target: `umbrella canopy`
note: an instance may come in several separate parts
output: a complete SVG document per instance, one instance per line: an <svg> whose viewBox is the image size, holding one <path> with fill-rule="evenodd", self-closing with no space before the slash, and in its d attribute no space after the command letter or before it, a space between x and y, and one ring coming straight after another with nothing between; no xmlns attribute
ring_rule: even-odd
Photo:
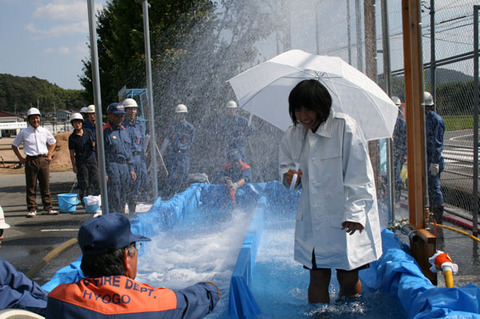
<svg viewBox="0 0 480 319"><path fill-rule="evenodd" d="M332 97L332 107L338 112L346 113L355 119L361 127L367 140L392 137L394 127L398 112L397 107L387 94L373 81L364 74L341 59L337 57L315 55L299 50L290 50L256 66L251 68L228 80L236 94L240 107L252 113L285 131L292 123L288 110L288 97L292 89L301 81L307 79L316 79L328 89Z"/></svg>

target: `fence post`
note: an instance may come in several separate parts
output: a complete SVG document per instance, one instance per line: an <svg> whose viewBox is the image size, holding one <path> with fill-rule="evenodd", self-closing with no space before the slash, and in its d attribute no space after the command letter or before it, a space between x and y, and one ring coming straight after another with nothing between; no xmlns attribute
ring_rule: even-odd
<svg viewBox="0 0 480 319"><path fill-rule="evenodd" d="M475 4L474 9L474 55L474 118L473 147L474 153L473 178L472 210L473 216L473 226L472 231L473 235L478 236L478 167L478 144L479 140L478 133L478 123L479 101L479 79L478 60L479 56L478 47L478 38L479 34L478 23L479 23L478 14L480 6Z"/></svg>

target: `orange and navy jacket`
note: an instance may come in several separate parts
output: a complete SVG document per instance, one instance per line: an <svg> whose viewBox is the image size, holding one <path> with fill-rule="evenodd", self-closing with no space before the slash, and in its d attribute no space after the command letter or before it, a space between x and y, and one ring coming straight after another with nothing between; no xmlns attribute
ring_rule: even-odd
<svg viewBox="0 0 480 319"><path fill-rule="evenodd" d="M252 179L251 167L247 164L242 161L241 160L241 164L240 168L235 166L230 163L226 164L223 169L223 176L226 177L230 177L233 181L237 181L243 178L243 180L244 178L246 183L250 182Z"/></svg>
<svg viewBox="0 0 480 319"><path fill-rule="evenodd" d="M173 290L165 288L153 288L147 284L140 283L125 276L105 276L97 278L85 278L75 283L58 285L48 296L47 312L46 318L122 318L134 319L139 318L143 319L156 318L202 318L213 310L220 297L216 287L207 283L199 283L181 290Z"/></svg>

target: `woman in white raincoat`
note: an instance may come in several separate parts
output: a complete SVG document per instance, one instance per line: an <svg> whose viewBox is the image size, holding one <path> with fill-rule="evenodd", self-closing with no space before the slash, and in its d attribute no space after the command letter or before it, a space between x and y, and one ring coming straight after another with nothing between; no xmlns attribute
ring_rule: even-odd
<svg viewBox="0 0 480 319"><path fill-rule="evenodd" d="M294 124L288 129L281 142L279 159L280 173L286 186L292 182L294 174L298 174L297 187L301 185L302 190L296 218L295 247L294 258L310 271L310 281L308 291L309 303L328 303L330 299L328 290L331 276L331 268L335 268L340 286L340 297L355 297L361 293L361 284L358 277L358 270L368 267L369 263L378 259L382 253L380 229L373 172L364 135L355 121L348 115L336 112L331 108L332 100L327 89L318 80L303 80L289 94L289 112ZM299 169L295 170L298 162Z"/></svg>

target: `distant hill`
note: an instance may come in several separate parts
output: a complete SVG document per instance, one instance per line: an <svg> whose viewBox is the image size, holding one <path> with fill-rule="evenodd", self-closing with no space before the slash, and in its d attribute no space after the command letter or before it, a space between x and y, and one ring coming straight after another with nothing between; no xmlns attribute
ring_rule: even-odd
<svg viewBox="0 0 480 319"><path fill-rule="evenodd" d="M473 81L473 76L470 76L462 72L454 70L442 68L437 68L436 71L436 81L437 85L442 84L457 82L458 83L465 83L471 81ZM430 80L430 71L428 68L425 72L425 79L428 83Z"/></svg>
<svg viewBox="0 0 480 319"><path fill-rule="evenodd" d="M38 105L43 112L45 112L62 109L78 109L88 104L85 98L85 90L79 90L64 89L45 80L34 77L22 77L5 74L0 74L0 110L11 112L24 112L30 107Z"/></svg>

